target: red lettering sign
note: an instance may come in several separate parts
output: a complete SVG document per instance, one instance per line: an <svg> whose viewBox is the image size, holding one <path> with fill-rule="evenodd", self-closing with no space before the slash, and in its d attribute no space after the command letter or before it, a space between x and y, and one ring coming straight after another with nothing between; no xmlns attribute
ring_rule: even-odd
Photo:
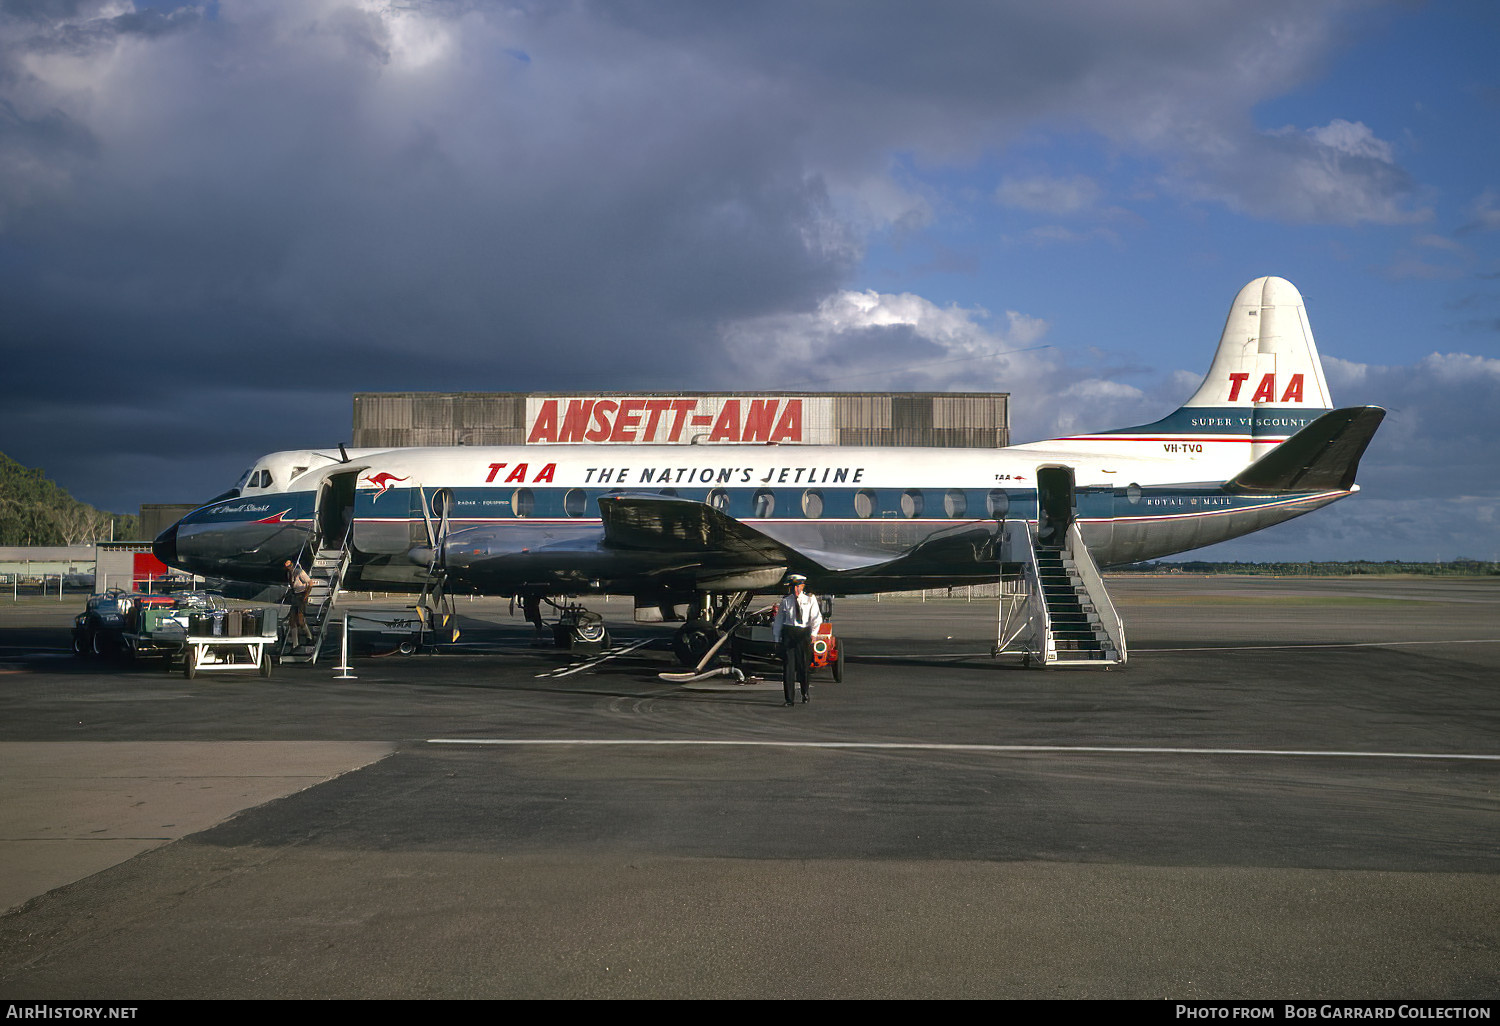
<svg viewBox="0 0 1500 1026"><path fill-rule="evenodd" d="M585 399L539 398L528 401L531 415L526 444L540 443L682 444L694 439L714 443L770 443L807 441L803 426L804 400L796 399L705 396L698 398L658 398L634 397ZM1236 392L1245 375L1235 383Z"/></svg>
<svg viewBox="0 0 1500 1026"><path fill-rule="evenodd" d="M594 403L593 427L585 433L584 437L590 441L599 442L605 441L610 437L611 429L611 415L617 410L619 405L616 401L604 399Z"/></svg>
<svg viewBox="0 0 1500 1026"><path fill-rule="evenodd" d="M584 439L585 429L590 417L593 406L593 400L570 400L556 440L560 442L578 442Z"/></svg>
<svg viewBox="0 0 1500 1026"><path fill-rule="evenodd" d="M645 401L637 399L626 399L619 404L619 416L609 437L610 442L637 442L636 433L639 427L640 412L645 405Z"/></svg>
<svg viewBox="0 0 1500 1026"><path fill-rule="evenodd" d="M557 442L557 400L546 400L539 411L527 440L528 444L540 442Z"/></svg>
<svg viewBox="0 0 1500 1026"><path fill-rule="evenodd" d="M770 442L791 441L800 441L802 437L802 401L798 399L790 399L787 404L772 434Z"/></svg>
<svg viewBox="0 0 1500 1026"><path fill-rule="evenodd" d="M730 399L723 404L719 415L712 428L708 438L709 442L740 441L740 405L738 400Z"/></svg>
<svg viewBox="0 0 1500 1026"><path fill-rule="evenodd" d="M541 467L531 479L530 483L554 483L557 463L549 463ZM520 463L505 477L503 483L526 483L528 470L528 463ZM500 470L506 467L508 463L490 463L489 472L485 483L494 483Z"/></svg>
<svg viewBox="0 0 1500 1026"><path fill-rule="evenodd" d="M746 414L742 441L749 442L755 441L766 442L770 440L780 402L775 399L752 399Z"/></svg>

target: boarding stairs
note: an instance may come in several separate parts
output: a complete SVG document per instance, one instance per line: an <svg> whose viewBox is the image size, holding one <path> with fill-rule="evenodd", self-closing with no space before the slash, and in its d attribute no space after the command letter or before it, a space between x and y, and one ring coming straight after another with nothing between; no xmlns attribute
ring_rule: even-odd
<svg viewBox="0 0 1500 1026"><path fill-rule="evenodd" d="M1027 664L1049 669L1068 668L1108 668L1124 665L1127 659L1123 624L1115 610L1076 523L1070 525L1060 544L1041 543L1030 524L1022 522L1007 525L1005 559L1022 567L1019 577L1002 581L1000 635L994 653L1021 653Z"/></svg>
<svg viewBox="0 0 1500 1026"><path fill-rule="evenodd" d="M324 647L336 645L341 640L342 624L335 615L342 583L351 561L347 535L337 544L324 544L317 549L308 572L312 582L305 609L306 623L314 638L310 644L295 645L296 639L289 629L283 639L278 653L280 661L288 663L316 663Z"/></svg>

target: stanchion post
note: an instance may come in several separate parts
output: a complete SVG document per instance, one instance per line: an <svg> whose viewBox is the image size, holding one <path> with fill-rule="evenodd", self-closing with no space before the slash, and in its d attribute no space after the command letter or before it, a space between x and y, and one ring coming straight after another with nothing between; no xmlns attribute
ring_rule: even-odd
<svg viewBox="0 0 1500 1026"><path fill-rule="evenodd" d="M343 616L343 628L341 634L341 665L334 668L341 672L333 678L343 680L358 678L350 672L351 668L349 664L348 651L348 613Z"/></svg>

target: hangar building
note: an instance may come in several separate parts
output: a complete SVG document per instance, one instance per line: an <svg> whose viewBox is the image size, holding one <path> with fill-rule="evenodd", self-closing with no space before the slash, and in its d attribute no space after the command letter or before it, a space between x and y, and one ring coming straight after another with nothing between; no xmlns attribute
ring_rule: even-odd
<svg viewBox="0 0 1500 1026"><path fill-rule="evenodd" d="M815 393L685 392L626 393L450 392L355 393L352 446L373 447L523 444L529 442L608 444L686 444L775 443L862 446L997 447L1009 444L1008 393L860 392Z"/></svg>

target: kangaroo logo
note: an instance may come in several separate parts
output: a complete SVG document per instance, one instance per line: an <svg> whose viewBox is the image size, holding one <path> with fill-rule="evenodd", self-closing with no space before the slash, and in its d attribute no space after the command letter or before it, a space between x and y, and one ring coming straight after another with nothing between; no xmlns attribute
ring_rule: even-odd
<svg viewBox="0 0 1500 1026"><path fill-rule="evenodd" d="M367 476L361 479L370 483L379 489L375 497L377 498L391 488L395 483L409 480L409 477L399 477L387 472L381 472L377 474Z"/></svg>

